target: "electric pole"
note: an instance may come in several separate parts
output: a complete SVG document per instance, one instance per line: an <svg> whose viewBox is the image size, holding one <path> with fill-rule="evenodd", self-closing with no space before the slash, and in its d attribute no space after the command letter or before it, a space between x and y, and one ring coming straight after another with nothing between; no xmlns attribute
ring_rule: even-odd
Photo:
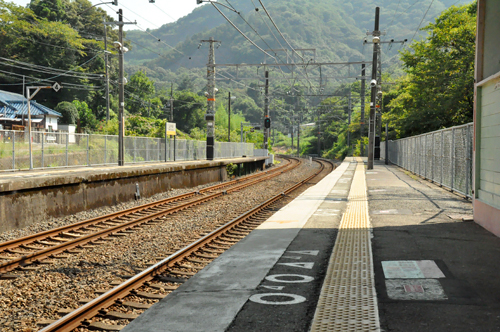
<svg viewBox="0 0 500 332"><path fill-rule="evenodd" d="M106 96L106 124L109 122L110 118L110 112L109 91L109 76L108 61L107 40L107 28L104 20L103 24L104 26L104 45L105 49L104 53L105 63L105 82L106 88L105 92Z"/></svg>
<svg viewBox="0 0 500 332"><path fill-rule="evenodd" d="M264 143L263 148L268 151L269 130L266 125L266 122L269 117L269 72L265 70L265 88L264 109L264 118L265 116L264 125Z"/></svg>
<svg viewBox="0 0 500 332"><path fill-rule="evenodd" d="M317 145L318 157L321 157L320 150L320 138L321 134L320 125L320 111L318 107L317 110L317 115L318 129L318 133L317 137L318 141Z"/></svg>
<svg viewBox="0 0 500 332"><path fill-rule="evenodd" d="M351 123L352 102L351 96L351 89L349 90L348 103L348 121L347 140L348 152L349 154L350 146L350 132L349 127Z"/></svg>
<svg viewBox="0 0 500 332"><path fill-rule="evenodd" d="M228 142L231 142L231 92L228 92Z"/></svg>
<svg viewBox="0 0 500 332"><path fill-rule="evenodd" d="M118 22L104 22L105 25L119 25L119 41L114 43L115 47L117 47L119 52L119 119L119 132L118 145L119 143L118 152L118 165L123 167L125 158L124 153L124 133L125 129L124 112L124 86L125 82L124 75L124 53L129 50L124 46L123 41L123 25L128 24L136 24L136 22L123 22L123 13L122 9L119 9L118 14L119 18Z"/></svg>
<svg viewBox="0 0 500 332"><path fill-rule="evenodd" d="M361 146L361 156L364 156L364 143L363 139L364 135L365 115L365 64L362 64L362 70L361 74L362 78L361 83L361 113L360 126Z"/></svg>
<svg viewBox="0 0 500 332"><path fill-rule="evenodd" d="M170 121L173 122L173 107L174 109L173 102L174 102L173 95L173 83L171 83L171 88L170 105Z"/></svg>
<svg viewBox="0 0 500 332"><path fill-rule="evenodd" d="M378 54L377 45L380 41L379 21L380 13L380 7L376 7L375 16L375 23L374 30L372 33L374 45L373 52L372 79L370 83L371 89L370 115L369 122L369 140L368 163L368 169L373 170L374 156L375 127L375 110L376 106L377 74Z"/></svg>
<svg viewBox="0 0 500 332"><path fill-rule="evenodd" d="M209 55L207 67L207 90L205 94L207 98L207 111L205 117L206 122L207 120L207 133L206 156L207 160L214 160L215 130L215 95L217 91L215 87L215 54L214 43L219 43L219 41L214 40L212 36L208 40L202 40L201 43L205 42L209 43Z"/></svg>
<svg viewBox="0 0 500 332"><path fill-rule="evenodd" d="M125 129L124 112L124 63L123 40L123 13L121 8L118 12L119 18L119 41L120 45L119 50L119 141L118 166L124 166L124 133Z"/></svg>

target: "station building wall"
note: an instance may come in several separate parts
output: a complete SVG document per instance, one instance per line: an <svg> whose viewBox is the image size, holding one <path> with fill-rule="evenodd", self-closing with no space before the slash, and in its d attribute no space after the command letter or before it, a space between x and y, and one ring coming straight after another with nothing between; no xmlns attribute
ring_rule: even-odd
<svg viewBox="0 0 500 332"><path fill-rule="evenodd" d="M474 218L476 222L500 237L500 43L498 39L498 33L500 29L500 2L496 0L478 0L478 12L476 50L475 95L474 129L475 129L474 154Z"/></svg>

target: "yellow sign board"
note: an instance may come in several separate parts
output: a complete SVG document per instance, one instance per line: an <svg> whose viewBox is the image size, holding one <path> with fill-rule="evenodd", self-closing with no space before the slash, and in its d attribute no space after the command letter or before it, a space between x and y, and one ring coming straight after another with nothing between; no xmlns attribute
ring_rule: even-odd
<svg viewBox="0 0 500 332"><path fill-rule="evenodd" d="M169 136L175 136L176 134L176 123L172 123L168 122L166 124L166 135Z"/></svg>

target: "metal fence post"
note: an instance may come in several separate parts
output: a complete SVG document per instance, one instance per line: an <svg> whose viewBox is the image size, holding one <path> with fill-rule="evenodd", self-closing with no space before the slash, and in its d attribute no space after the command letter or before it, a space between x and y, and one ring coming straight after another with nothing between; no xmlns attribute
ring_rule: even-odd
<svg viewBox="0 0 500 332"><path fill-rule="evenodd" d="M169 161L168 160L168 148L167 139L167 135L165 135L165 162Z"/></svg>
<svg viewBox="0 0 500 332"><path fill-rule="evenodd" d="M12 134L12 168L14 171L15 167L15 131L12 130L11 132Z"/></svg>
<svg viewBox="0 0 500 332"><path fill-rule="evenodd" d="M66 135L66 166L69 166L69 155L68 157L69 151L69 131Z"/></svg>
<svg viewBox="0 0 500 332"><path fill-rule="evenodd" d="M108 163L107 162L107 135L104 135L104 164Z"/></svg>
<svg viewBox="0 0 500 332"><path fill-rule="evenodd" d="M44 168L44 149L45 133L43 132L40 134L42 135L41 144L41 167Z"/></svg>
<svg viewBox="0 0 500 332"><path fill-rule="evenodd" d="M443 185L443 177L444 159L444 131L441 131L441 169L440 184Z"/></svg>
<svg viewBox="0 0 500 332"><path fill-rule="evenodd" d="M452 131L452 141L450 154L451 156L451 182L450 187L452 191L454 189L455 163L455 128L453 128Z"/></svg>
<svg viewBox="0 0 500 332"><path fill-rule="evenodd" d="M90 134L87 134L87 165L90 166L91 166L90 161L90 147L89 142L90 138Z"/></svg>
<svg viewBox="0 0 500 332"><path fill-rule="evenodd" d="M424 177L427 178L427 161L428 157L427 152L427 135L425 135L423 136L424 140L424 144L423 142L424 150Z"/></svg>
<svg viewBox="0 0 500 332"><path fill-rule="evenodd" d="M465 191L466 197L470 197L469 192L469 180L471 172L470 171L470 162L471 162L469 157L470 155L469 150L470 152L470 133L469 126L467 126L466 128L465 126L466 132L466 147L465 151L466 167Z"/></svg>
<svg viewBox="0 0 500 332"><path fill-rule="evenodd" d="M136 157L137 143L137 139L135 136L133 139L133 149L134 151L133 156L133 160L135 164L136 161Z"/></svg>

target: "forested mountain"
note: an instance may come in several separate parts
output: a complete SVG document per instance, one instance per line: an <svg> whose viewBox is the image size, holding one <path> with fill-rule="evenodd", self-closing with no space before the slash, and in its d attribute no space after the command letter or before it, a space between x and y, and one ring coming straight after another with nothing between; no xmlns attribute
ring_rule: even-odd
<svg viewBox="0 0 500 332"><path fill-rule="evenodd" d="M317 48L318 59L331 61L364 59L363 39L367 30L374 30L374 12L376 5L381 7L380 29L387 31L387 39L403 40L411 38L419 25L423 27L449 6L468 2L461 0L437 0L433 2L422 23L421 22L432 0L425 1L405 0L325 0L321 1L307 0L295 0L291 1L262 1L279 28L294 48ZM160 29L150 31L160 42L149 34L137 30L128 32L127 36L132 42L132 51L127 54L127 63L146 66L152 69L159 67L174 71L181 67L203 67L207 61L207 51L198 49L199 40L212 37L223 42L215 55L218 62L233 63L261 63L265 56L233 28L212 5L204 5L176 22L164 25ZM234 0L229 2L221 1L224 5L230 3L241 15L219 6L225 15L243 32L263 49L288 47L274 28L258 0ZM394 47L390 50L385 50L387 56L395 55L399 47ZM173 46L177 50L172 50L166 44Z"/></svg>

